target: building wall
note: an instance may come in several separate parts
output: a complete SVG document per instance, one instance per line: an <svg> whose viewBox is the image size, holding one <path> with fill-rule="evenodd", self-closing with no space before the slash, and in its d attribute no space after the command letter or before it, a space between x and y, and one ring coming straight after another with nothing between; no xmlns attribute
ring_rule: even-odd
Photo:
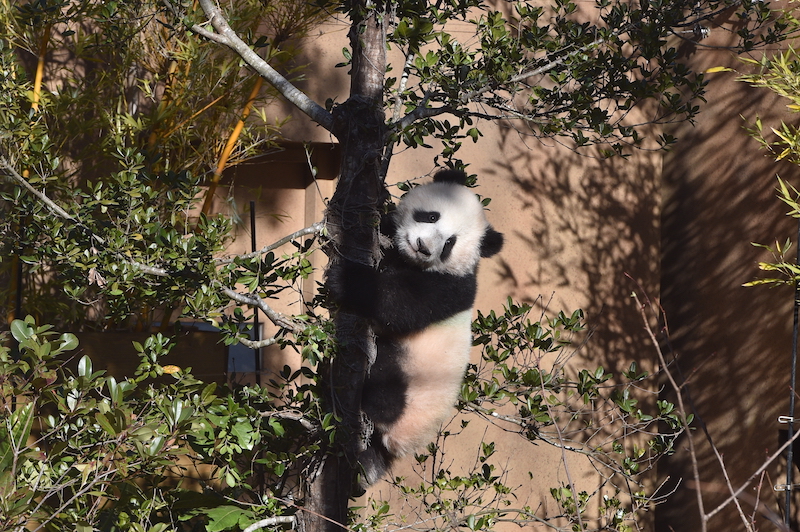
<svg viewBox="0 0 800 532"><path fill-rule="evenodd" d="M704 105L695 125L682 124L671 131L681 140L664 158L662 236L662 301L671 337L671 347L678 360L675 375L686 383L685 390L699 418L694 432L706 513L729 496L722 470L702 429L704 425L723 457L733 486L737 488L779 447L779 430L787 428L777 422L777 416L788 414L792 290L741 286L759 275L756 262L770 260L770 254L749 244L755 242L770 244L797 235L796 223L784 215L786 209L776 197L776 173L797 185L798 169L774 162L742 128L760 115L767 131L786 117L785 102L763 89L756 90L736 80L736 73L708 74L708 103ZM659 470L669 492L680 481L680 488L656 510L657 531L701 530L687 442L683 439L676 454L663 463ZM728 66L744 72L749 69L721 46L728 43L726 32L718 27L700 46L683 46L684 58L698 72L717 66ZM766 477L758 477L740 498L748 516L756 498L768 506L762 513L781 512L784 494L773 490L773 485L785 483L785 461L782 457L769 468ZM709 531L744 530L741 519L732 504L709 521ZM756 520L768 529L763 515ZM797 497L791 512L797 516ZM667 388L664 397L674 398ZM750 57L760 59L761 50Z"/></svg>

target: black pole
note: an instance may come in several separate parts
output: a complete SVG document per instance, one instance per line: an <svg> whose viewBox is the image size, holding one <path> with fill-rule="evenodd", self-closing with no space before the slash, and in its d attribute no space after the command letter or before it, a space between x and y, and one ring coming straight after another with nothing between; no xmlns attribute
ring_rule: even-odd
<svg viewBox="0 0 800 532"><path fill-rule="evenodd" d="M21 246L15 257L16 263L16 271L12 271L11 275L16 276L15 295L15 301L13 319L22 319L22 303L24 286L23 285L23 261L20 259L24 252ZM18 342L14 340L12 344L12 359L15 361L19 361L21 355ZM20 222L19 230L21 235L24 229L24 222Z"/></svg>
<svg viewBox="0 0 800 532"><path fill-rule="evenodd" d="M250 201L250 214L251 236L251 251L254 252L257 250L256 245L256 229L255 206L255 201ZM261 384L261 349L257 347L254 351L256 380L259 385ZM254 307L253 311L254 313L253 317L255 333L255 340L260 341L261 340L258 308Z"/></svg>
<svg viewBox="0 0 800 532"><path fill-rule="evenodd" d="M22 319L22 307L23 285L23 262L20 257L21 253L17 257L17 269L16 274L17 278L15 300L15 308L14 319Z"/></svg>
<svg viewBox="0 0 800 532"><path fill-rule="evenodd" d="M789 442L794 435L795 392L798 343L798 329L800 325L800 280L795 280L795 286L793 312L793 326L791 360L790 385L790 394L787 437ZM787 448L786 457L787 462L786 469L786 483L784 517L784 523L788 526L791 521L791 499L793 488L793 449L794 445L790 444ZM798 222L798 231L796 243L797 249L796 264L800 264L800 219Z"/></svg>

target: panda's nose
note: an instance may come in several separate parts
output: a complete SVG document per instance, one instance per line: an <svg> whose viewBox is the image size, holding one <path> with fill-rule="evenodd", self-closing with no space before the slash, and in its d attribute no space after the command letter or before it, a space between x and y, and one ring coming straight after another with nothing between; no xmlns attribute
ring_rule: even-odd
<svg viewBox="0 0 800 532"><path fill-rule="evenodd" d="M431 253L425 245L421 238L418 238L417 243L417 251L422 254L428 257L432 254Z"/></svg>

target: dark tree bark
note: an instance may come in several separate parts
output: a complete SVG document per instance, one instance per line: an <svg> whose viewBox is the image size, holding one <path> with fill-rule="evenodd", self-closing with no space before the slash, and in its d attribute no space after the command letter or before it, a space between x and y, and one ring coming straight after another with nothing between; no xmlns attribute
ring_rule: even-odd
<svg viewBox="0 0 800 532"><path fill-rule="evenodd" d="M386 68L385 4L379 3L367 9L366 2L360 2L352 8L353 22L349 36L352 53L351 92L348 100L333 110L333 132L342 147L341 171L336 190L327 210L327 225L331 236L330 267L342 257L364 264L375 266L379 257L378 229L380 218L379 207L385 196L382 157L386 135L383 99L384 76ZM364 442L360 411L361 392L366 371L375 354L374 339L369 327L362 318L340 311L335 318L339 351L328 375L328 406L341 420L337 427L335 446L327 453L318 475L308 480L305 504L307 512L300 512L298 523L301 532L342 531L336 523L346 523L349 497L352 491L357 454Z"/></svg>

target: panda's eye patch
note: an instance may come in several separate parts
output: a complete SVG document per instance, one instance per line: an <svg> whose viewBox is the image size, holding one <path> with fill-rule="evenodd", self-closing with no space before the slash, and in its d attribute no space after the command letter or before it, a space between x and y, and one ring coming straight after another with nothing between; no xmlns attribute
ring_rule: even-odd
<svg viewBox="0 0 800 532"><path fill-rule="evenodd" d="M457 240L457 237L454 235L447 239L444 244L442 251L440 255L440 261L446 261L450 255Z"/></svg>
<svg viewBox="0 0 800 532"><path fill-rule="evenodd" d="M440 217L440 213L435 211L426 211L416 210L413 214L413 218L415 222L420 223L436 223Z"/></svg>

